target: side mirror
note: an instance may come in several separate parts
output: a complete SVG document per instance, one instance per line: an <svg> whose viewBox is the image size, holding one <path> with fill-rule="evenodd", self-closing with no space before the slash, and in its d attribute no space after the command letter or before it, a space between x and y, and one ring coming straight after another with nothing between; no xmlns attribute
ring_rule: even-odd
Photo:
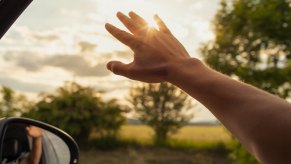
<svg viewBox="0 0 291 164"><path fill-rule="evenodd" d="M50 125L37 121L25 118L19 118L14 117L10 118L5 118L0 121L0 164L11 163L26 163L30 164L34 163L43 164L74 164L78 163L79 153L78 147L75 141L69 135L62 131Z"/></svg>

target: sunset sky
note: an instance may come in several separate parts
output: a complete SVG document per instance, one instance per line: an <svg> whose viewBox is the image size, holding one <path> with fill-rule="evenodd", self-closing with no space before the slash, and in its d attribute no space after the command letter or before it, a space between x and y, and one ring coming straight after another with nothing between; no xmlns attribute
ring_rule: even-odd
<svg viewBox="0 0 291 164"><path fill-rule="evenodd" d="M9 87L18 92L24 93L30 97L33 98L41 92L52 92L58 87L62 85L64 81L73 80L85 85L91 86L99 90L107 91L106 98L116 98L122 101L128 93L128 88L134 84L134 82L122 77L111 74L105 67L107 62L112 59L116 59L126 62L132 61L132 52L126 47L118 42L107 33L103 26L107 22L114 24L121 28L125 29L118 21L115 15L118 10L126 13L133 10L152 23L152 16L157 13L168 25L174 34L183 44L192 56L200 58L198 49L202 42L206 42L214 38L210 23L219 5L219 0L73 0L34 0L30 6L3 38L0 42L0 83ZM207 110L200 106L196 110L195 121L205 120L206 121L215 119Z"/></svg>

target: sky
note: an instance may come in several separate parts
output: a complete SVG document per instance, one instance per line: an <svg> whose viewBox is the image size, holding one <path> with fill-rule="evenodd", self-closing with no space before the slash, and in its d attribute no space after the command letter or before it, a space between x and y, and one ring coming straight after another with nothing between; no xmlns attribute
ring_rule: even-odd
<svg viewBox="0 0 291 164"><path fill-rule="evenodd" d="M112 59L127 62L132 61L132 52L128 48L117 41L105 31L104 24L107 22L114 24L123 29L125 29L116 17L116 12L119 11L126 13L133 11L146 18L149 23L153 23L152 15L158 14L167 24L173 33L193 57L201 58L198 50L201 44L213 39L214 35L211 29L211 21L219 6L219 0L73 0L34 0L13 26L0 41L0 84L7 86L20 93L26 94L29 98L36 98L39 93L46 92L52 92L66 81L75 81L84 85L93 87L97 90L106 91L105 99L115 98L124 101L129 89L135 82L119 76L114 75L106 69L106 63ZM216 119L201 105L195 105L195 121L212 121Z"/></svg>

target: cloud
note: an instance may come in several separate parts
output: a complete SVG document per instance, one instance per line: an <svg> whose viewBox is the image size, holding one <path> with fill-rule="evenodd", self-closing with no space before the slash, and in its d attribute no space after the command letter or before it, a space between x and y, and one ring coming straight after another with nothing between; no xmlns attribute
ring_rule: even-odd
<svg viewBox="0 0 291 164"><path fill-rule="evenodd" d="M23 51L19 52L15 51L7 51L3 56L4 61L15 63L17 66L23 68L28 71L32 71L32 72L40 70L42 67L42 63L41 65L42 58L39 56L34 54L34 53L27 51Z"/></svg>
<svg viewBox="0 0 291 164"><path fill-rule="evenodd" d="M128 50L122 51L117 50L117 51L108 52L100 53L96 54L99 55L97 56L107 61L110 60L120 60L126 62L130 61L132 60L134 56L132 51Z"/></svg>
<svg viewBox="0 0 291 164"><path fill-rule="evenodd" d="M78 55L55 55L57 56L52 56L47 58L44 60L43 61L43 65L47 66L58 67L70 72L77 76L105 76L110 75L110 73L106 68L106 63L100 63L92 66L91 67L89 62L85 60L82 56Z"/></svg>
<svg viewBox="0 0 291 164"><path fill-rule="evenodd" d="M24 51L22 52L7 52L4 56L3 54L3 59L7 62L11 62L15 64L16 66L24 69L31 72L36 72L40 71L45 67L53 67L60 68L74 74L76 76L85 77L89 77L96 76L101 77L110 75L110 73L106 68L106 63L104 62L93 65L83 57L80 55L53 55L47 56L41 55L37 55L31 52Z"/></svg>
<svg viewBox="0 0 291 164"><path fill-rule="evenodd" d="M21 39L29 41L30 43L34 43L34 42L38 43L49 43L55 41L57 41L61 39L62 33L54 29L54 30L38 31L34 31L28 27L26 26L15 26L12 28L12 32L14 32L14 35L19 37L17 37L17 39ZM35 41L33 42L30 41Z"/></svg>
<svg viewBox="0 0 291 164"><path fill-rule="evenodd" d="M51 42L56 40L60 39L60 36L55 34L38 33L33 33L32 35L31 33L31 37L36 40L39 41Z"/></svg>
<svg viewBox="0 0 291 164"><path fill-rule="evenodd" d="M114 52L113 52L116 56L121 58L126 59L128 60L133 59L133 52L129 51L116 51Z"/></svg>
<svg viewBox="0 0 291 164"><path fill-rule="evenodd" d="M80 41L78 44L80 48L80 51L83 52L90 52L94 51L97 46L96 44L85 41Z"/></svg>
<svg viewBox="0 0 291 164"><path fill-rule="evenodd" d="M37 93L46 91L50 91L54 89L54 87L49 85L36 83L29 83L25 82L15 79L7 77L0 77L0 83L5 86L12 88L15 90L27 92L33 92Z"/></svg>

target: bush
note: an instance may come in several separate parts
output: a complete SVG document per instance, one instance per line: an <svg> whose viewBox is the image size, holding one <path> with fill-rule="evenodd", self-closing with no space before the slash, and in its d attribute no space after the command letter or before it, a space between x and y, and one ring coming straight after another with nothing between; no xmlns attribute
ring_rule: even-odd
<svg viewBox="0 0 291 164"><path fill-rule="evenodd" d="M97 132L98 135L103 138L116 136L117 132L121 126L125 122L125 118L122 116L122 112L121 108L115 101L105 102L100 98L95 90L89 87L84 87L76 83L68 82L62 87L58 88L55 94L43 95L40 101L36 104L34 108L24 115L24 116L33 118L53 125L67 132L76 140L79 145L84 146L88 143L89 138L92 132Z"/></svg>

